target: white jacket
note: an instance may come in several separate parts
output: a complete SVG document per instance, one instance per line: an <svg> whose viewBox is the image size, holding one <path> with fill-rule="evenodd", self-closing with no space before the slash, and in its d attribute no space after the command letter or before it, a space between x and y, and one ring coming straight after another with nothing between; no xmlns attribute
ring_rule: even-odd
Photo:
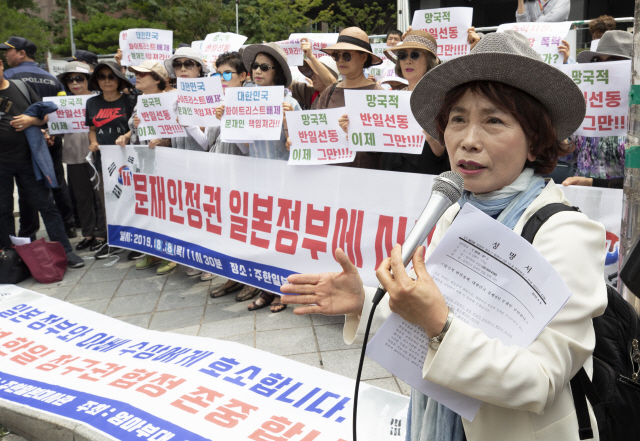
<svg viewBox="0 0 640 441"><path fill-rule="evenodd" d="M472 422L462 419L468 441L579 441L577 418L569 384L570 380L583 365L591 378L592 372L592 354L595 344L595 334L591 319L604 313L607 303L606 288L604 280L605 232L603 225L588 219L584 214L575 212L561 212L553 216L541 227L532 244L556 269L572 292L572 296L561 310L528 348L508 347L496 339L490 339L481 331L455 318L437 352L429 351L423 366L423 378L483 401L479 411ZM375 288L366 288L366 299L361 316L347 315L343 333L346 343L362 342ZM570 205L559 187L550 181L539 196L532 202L514 228L519 235L530 216L549 203L559 202ZM426 255L431 253L449 227L460 207L456 204L445 213L438 224ZM372 328L374 333L391 313L387 295L377 308ZM598 441L597 424L589 405L595 440Z"/></svg>

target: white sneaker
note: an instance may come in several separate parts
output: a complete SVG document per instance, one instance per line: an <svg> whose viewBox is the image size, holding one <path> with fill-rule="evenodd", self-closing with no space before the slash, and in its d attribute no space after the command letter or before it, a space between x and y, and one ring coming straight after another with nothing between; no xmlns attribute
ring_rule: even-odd
<svg viewBox="0 0 640 441"><path fill-rule="evenodd" d="M200 270L193 268L188 268L186 272L186 275L189 276L194 276L198 275L202 273L202 270Z"/></svg>

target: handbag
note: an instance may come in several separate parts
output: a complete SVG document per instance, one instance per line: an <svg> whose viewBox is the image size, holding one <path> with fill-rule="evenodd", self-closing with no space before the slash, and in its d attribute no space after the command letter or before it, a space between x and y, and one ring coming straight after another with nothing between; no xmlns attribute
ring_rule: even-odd
<svg viewBox="0 0 640 441"><path fill-rule="evenodd" d="M16 284L30 277L30 272L25 263L14 249L7 247L0 250L0 284Z"/></svg>
<svg viewBox="0 0 640 441"><path fill-rule="evenodd" d="M34 278L39 282L45 284L58 282L62 280L66 271L68 262L64 248L59 242L47 242L42 238L28 244L18 246L12 245L26 264Z"/></svg>

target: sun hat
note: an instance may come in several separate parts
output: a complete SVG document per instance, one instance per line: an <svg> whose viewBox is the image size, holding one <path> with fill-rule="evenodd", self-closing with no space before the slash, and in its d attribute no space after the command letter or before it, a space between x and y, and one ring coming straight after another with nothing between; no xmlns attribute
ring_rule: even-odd
<svg viewBox="0 0 640 441"><path fill-rule="evenodd" d="M329 56L323 56L318 58L318 61L324 65L331 73L337 80L339 76L337 65L335 61ZM308 61L308 59L303 59L303 66L309 69L313 72L317 73L313 67ZM311 79L312 74L308 75L301 71L302 74Z"/></svg>
<svg viewBox="0 0 640 441"><path fill-rule="evenodd" d="M251 72L251 63L254 62L256 56L260 53L266 53L276 60L276 61L281 67L286 78L286 83L284 86L288 88L291 84L292 80L292 76L291 71L288 65L288 57L281 47L274 42L258 44L249 45L243 50L242 55L243 62L248 72Z"/></svg>
<svg viewBox="0 0 640 441"><path fill-rule="evenodd" d="M436 128L436 117L440 110L448 91L459 85L475 81L492 81L509 85L529 94L542 103L547 110L556 129L558 139L563 140L573 134L583 122L586 111L586 103L582 92L569 76L555 67L544 63L540 55L517 37L506 33L491 33L482 38L469 54L451 60L428 71L418 83L410 98L410 104L413 115L425 131L435 139L439 138Z"/></svg>
<svg viewBox="0 0 640 441"><path fill-rule="evenodd" d="M89 80L89 87L95 90L100 90L97 79L97 74L101 69L106 67L110 69L118 79L122 80L125 84L125 88L133 88L134 86L126 76L122 73L118 64L113 61L103 61L98 64L93 71Z"/></svg>
<svg viewBox="0 0 640 441"><path fill-rule="evenodd" d="M70 73L79 73L84 74L88 79L91 75L90 69L88 65L82 62L78 61L74 61L68 63L65 67L64 71L56 76L59 81L63 82L65 76Z"/></svg>
<svg viewBox="0 0 640 441"><path fill-rule="evenodd" d="M437 58L437 43L434 37L430 33L419 30L413 30L406 33L405 37L401 43L393 47L387 48L384 52L385 56L394 63L397 63L396 52L400 50L417 49L427 50Z"/></svg>
<svg viewBox="0 0 640 441"><path fill-rule="evenodd" d="M577 63L589 63L596 56L614 56L627 59L631 59L633 48L633 34L625 31L615 30L611 30L605 32L601 38L596 51L584 51L577 55Z"/></svg>
<svg viewBox="0 0 640 441"><path fill-rule="evenodd" d="M383 60L374 54L373 54L371 45L369 43L368 35L361 29L357 27L349 27L340 32L337 43L329 47L322 49L322 51L331 55L329 51L338 50L352 50L364 52L370 54L372 57L372 65L377 65L382 64Z"/></svg>
<svg viewBox="0 0 640 441"><path fill-rule="evenodd" d="M210 70L203 61L200 56L198 52L194 49L190 47L180 47L176 49L174 55L164 61L164 66L170 78L176 78L176 74L174 69L172 65L174 60L178 58L188 58L200 64L203 74L206 74L210 72Z"/></svg>
<svg viewBox="0 0 640 441"><path fill-rule="evenodd" d="M129 71L134 73L139 72L152 72L157 74L161 78L166 81L169 76L167 71L160 61L146 60L139 65L135 66L129 66L128 69Z"/></svg>

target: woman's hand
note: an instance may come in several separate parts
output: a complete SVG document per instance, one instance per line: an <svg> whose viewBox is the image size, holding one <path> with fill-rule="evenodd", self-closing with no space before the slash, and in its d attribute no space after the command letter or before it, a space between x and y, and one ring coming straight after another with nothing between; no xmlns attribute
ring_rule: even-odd
<svg viewBox="0 0 640 441"><path fill-rule="evenodd" d="M115 143L120 146L123 147L124 147L129 143L130 139L130 131L128 134L122 135L117 138Z"/></svg>
<svg viewBox="0 0 640 441"><path fill-rule="evenodd" d="M476 27L471 27L467 29L468 34L467 39L468 44L470 44L470 50L474 48L476 44L480 41L481 38L479 34L476 33L475 28Z"/></svg>
<svg viewBox="0 0 640 441"><path fill-rule="evenodd" d="M312 49L312 46L308 38L303 38L299 41L301 41L301 47L304 54L308 59L314 57Z"/></svg>
<svg viewBox="0 0 640 441"><path fill-rule="evenodd" d="M224 113L225 105L222 105L218 107L217 106L215 115L218 120L221 120Z"/></svg>
<svg viewBox="0 0 640 441"><path fill-rule="evenodd" d="M119 47L114 57L114 59L117 63L117 64L121 66L122 65L122 61L123 55L122 51Z"/></svg>
<svg viewBox="0 0 640 441"><path fill-rule="evenodd" d="M158 146L170 146L170 139L168 143L167 140L163 139L153 139L149 141L148 146L150 149L154 149Z"/></svg>
<svg viewBox="0 0 640 441"><path fill-rule="evenodd" d="M287 151L290 151L290 146L291 148L292 143L289 137L287 136L286 140L286 144L285 144Z"/></svg>
<svg viewBox="0 0 640 441"><path fill-rule="evenodd" d="M362 310L365 296L363 283L356 269L342 249L337 248L334 256L344 271L337 273L305 274L295 274L288 277L289 284L282 285L280 289L283 294L281 303L307 305L295 309L294 313L298 315L311 314L337 315L348 314L360 314ZM297 295L285 295L287 294L299 294Z"/></svg>
<svg viewBox="0 0 640 441"><path fill-rule="evenodd" d="M289 111L293 111L294 110L293 106L289 103L285 102L283 102L283 111L285 112Z"/></svg>
<svg viewBox="0 0 640 441"><path fill-rule="evenodd" d="M423 256L425 250L422 246L417 249L412 258L413 267L417 276L416 281L410 278L402 261L401 246L396 244L392 250L391 256L383 261L375 273L377 277L389 295L389 306L392 311L399 314L402 318L411 323L417 324L423 328L429 337L434 337L440 334L445 325L449 309L443 296L433 280L427 272Z"/></svg>
<svg viewBox="0 0 640 441"><path fill-rule="evenodd" d="M339 118L339 125L342 129L344 132L348 134L348 131L349 119L347 114L343 114L341 118Z"/></svg>
<svg viewBox="0 0 640 441"><path fill-rule="evenodd" d="M98 152L99 150L99 144L96 142L91 142L89 146L90 151L94 152Z"/></svg>
<svg viewBox="0 0 640 441"><path fill-rule="evenodd" d="M33 125L37 125L38 119L34 117L28 116L23 114L13 118L13 119L9 124L18 132L22 131L29 127Z"/></svg>
<svg viewBox="0 0 640 441"><path fill-rule="evenodd" d="M570 177L565 179L562 183L562 185L567 186L573 185L586 186L593 186L593 178L588 178L584 177L574 176L575 177Z"/></svg>
<svg viewBox="0 0 640 441"><path fill-rule="evenodd" d="M562 56L563 54L563 64L567 64L568 60L570 56L570 46L567 40L562 40L562 45L558 45L558 51Z"/></svg>
<svg viewBox="0 0 640 441"><path fill-rule="evenodd" d="M134 125L136 129L137 129L141 122L141 121L137 115L135 115L133 121L134 121Z"/></svg>

